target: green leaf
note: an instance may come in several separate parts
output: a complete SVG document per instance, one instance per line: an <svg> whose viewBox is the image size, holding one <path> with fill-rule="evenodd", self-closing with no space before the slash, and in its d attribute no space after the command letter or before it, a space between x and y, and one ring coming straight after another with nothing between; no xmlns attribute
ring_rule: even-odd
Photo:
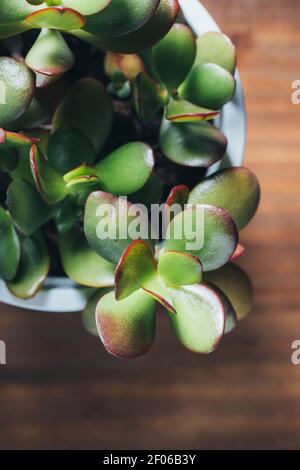
<svg viewBox="0 0 300 470"><path fill-rule="evenodd" d="M229 263L216 271L210 272L205 274L205 279L219 288L226 296L229 300L239 320L241 320L247 316L252 309L253 299L253 289L251 281L247 274L238 265L231 263Z"/></svg>
<svg viewBox="0 0 300 470"><path fill-rule="evenodd" d="M90 174L92 168L96 170L94 167L87 167L86 165L82 165L82 166L66 174L64 177L65 180L69 180L66 185L67 189L71 192L72 190L76 192L83 193L81 192L87 191L90 193L99 189L101 189L100 180L98 176L94 174ZM81 169L85 169L87 174L82 174L82 175L71 178L71 175L81 171Z"/></svg>
<svg viewBox="0 0 300 470"><path fill-rule="evenodd" d="M168 196L166 202L166 204L171 210L172 206L177 205L181 206L182 210L184 210L184 206L187 204L189 196L189 190L188 186L184 185L179 185L172 188ZM170 214L173 218L174 214Z"/></svg>
<svg viewBox="0 0 300 470"><path fill-rule="evenodd" d="M122 36L137 29L145 23L153 15L159 4L159 0L112 0L110 4L101 12L95 15L87 17L87 21L84 30L90 33L98 35L102 37L110 37Z"/></svg>
<svg viewBox="0 0 300 470"><path fill-rule="evenodd" d="M215 64L208 63L206 64L194 66L187 78L181 86L179 90L180 97L193 103L199 106L215 110L219 109L233 98L236 87L236 82L232 75L225 69Z"/></svg>
<svg viewBox="0 0 300 470"><path fill-rule="evenodd" d="M222 302L226 314L226 318L225 329L224 333L227 334L233 331L237 325L238 321L238 319L235 311L227 296L225 295L221 289L220 289L215 285L211 283L206 281L204 284L205 285L213 290L219 297Z"/></svg>
<svg viewBox="0 0 300 470"><path fill-rule="evenodd" d="M42 237L38 232L29 238L23 238L21 241L21 257L19 266L16 277L10 282L7 285L10 292L17 297L24 299L28 299L34 297L41 287L48 274L50 263L46 245Z"/></svg>
<svg viewBox="0 0 300 470"><path fill-rule="evenodd" d="M63 6L73 9L77 11L81 14L86 16L91 15L98 13L107 7L112 1L113 0L87 0L89 1L83 0L62 0L61 2Z"/></svg>
<svg viewBox="0 0 300 470"><path fill-rule="evenodd" d="M11 215L19 230L26 235L29 236L33 233L50 219L53 217L53 209L42 200L39 194L31 184L21 179L15 179L8 188L7 193L7 206Z"/></svg>
<svg viewBox="0 0 300 470"><path fill-rule="evenodd" d="M53 7L45 8L41 10L33 12L25 18L26 21L36 27L43 28L56 29L64 31L74 30L79 29L83 27L85 23L85 18L78 12L69 8L65 8L60 6L61 7Z"/></svg>
<svg viewBox="0 0 300 470"><path fill-rule="evenodd" d="M45 125L50 116L50 111L39 98L36 90L35 96L33 98L27 110L23 113L21 117L13 121L11 121L8 127L11 129L34 129L40 126Z"/></svg>
<svg viewBox="0 0 300 470"><path fill-rule="evenodd" d="M57 209L55 216L55 222L57 230L61 234L65 234L74 227L78 219L78 215L79 209L72 204L71 199L67 197L61 203Z"/></svg>
<svg viewBox="0 0 300 470"><path fill-rule="evenodd" d="M74 56L68 45L61 34L57 30L42 29L35 42L27 54L25 61L28 67L36 72L37 72L47 75L58 75L64 73L73 67L75 60Z"/></svg>
<svg viewBox="0 0 300 470"><path fill-rule="evenodd" d="M5 131L5 130L0 128L0 146L2 149L13 148L19 148L19 149L23 148L27 146L31 146L33 143L37 143L39 142L39 138L37 138L24 135L26 134L17 133L9 131Z"/></svg>
<svg viewBox="0 0 300 470"><path fill-rule="evenodd" d="M163 251L159 258L158 267L159 273L168 285L175 286L197 284L201 282L202 276L202 266L198 257L192 256L191 254L174 251Z"/></svg>
<svg viewBox="0 0 300 470"><path fill-rule="evenodd" d="M161 0L157 9L150 19L146 23L136 30L130 33L117 37L101 37L101 31L94 34L81 30L72 31L71 34L72 34L86 42L101 48L119 53L124 53L124 54L140 52L156 43L166 35L176 20L179 8L178 0Z"/></svg>
<svg viewBox="0 0 300 470"><path fill-rule="evenodd" d="M124 299L140 288L149 278L156 274L156 263L153 252L149 246L143 240L136 240L129 245L124 252L117 266L115 274L115 291L116 299L120 300Z"/></svg>
<svg viewBox="0 0 300 470"><path fill-rule="evenodd" d="M96 251L99 255L113 263L117 264L128 245L133 241L130 234L131 229L141 225L141 233L139 238L143 238L143 227L145 227L148 236L149 224L148 219L148 215L142 212L138 207L121 198L117 198L113 194L97 191L90 194L87 200L85 208L84 229L87 240L92 249ZM152 246L151 240L146 241Z"/></svg>
<svg viewBox="0 0 300 470"><path fill-rule="evenodd" d="M148 293L152 297L156 300L162 305L170 312L175 315L176 311L173 302L172 296L170 292L169 288L165 283L163 279L157 274L150 277L143 282L143 286L144 291Z"/></svg>
<svg viewBox="0 0 300 470"><path fill-rule="evenodd" d="M208 32L198 37L196 41L197 47L197 52L195 61L195 65L199 65L207 63L213 63L218 65L229 71L232 75L234 73L236 65L236 52L235 47L228 36L223 33L219 32Z"/></svg>
<svg viewBox="0 0 300 470"><path fill-rule="evenodd" d="M32 174L30 164L30 151L32 143L36 143L43 153L45 153L45 147L47 144L49 133L49 131L42 129L27 131L27 138L31 140L29 140L30 145L21 145L17 147L19 158L18 164L16 168L9 174L13 180L22 179L26 181L35 187L35 183Z"/></svg>
<svg viewBox="0 0 300 470"><path fill-rule="evenodd" d="M215 206L198 204L196 207L191 207L176 215L169 225L166 236L165 247L166 251L179 251L189 253L194 256L198 256L203 266L203 271L209 271L217 269L227 263L236 248L238 241L238 233L235 225L228 212Z"/></svg>
<svg viewBox="0 0 300 470"><path fill-rule="evenodd" d="M64 270L68 277L78 284L90 287L106 287L114 285L114 272L115 268L113 264L100 257L100 256L89 247L84 235L76 229L73 229L68 232L59 236L58 243L61 258Z"/></svg>
<svg viewBox="0 0 300 470"><path fill-rule="evenodd" d="M92 143L97 153L101 150L109 135L112 127L113 113L112 102L102 83L92 78L84 78L75 84L69 91L67 96L58 107L53 118L53 132L59 128L66 126L76 128L86 135Z"/></svg>
<svg viewBox="0 0 300 470"><path fill-rule="evenodd" d="M1 0L0 13L0 17L1 31L3 26L10 24L14 24L23 21L28 14L40 9L31 5L25 0Z"/></svg>
<svg viewBox="0 0 300 470"><path fill-rule="evenodd" d="M146 73L142 72L137 77L133 84L133 92L135 109L138 116L143 122L144 124L149 125L153 123L159 112L163 107L165 103L167 98L166 91L162 88Z"/></svg>
<svg viewBox="0 0 300 470"><path fill-rule="evenodd" d="M0 278L7 281L13 279L17 271L20 259L20 243L18 235L13 225L12 220L8 212L6 211L0 206Z"/></svg>
<svg viewBox="0 0 300 470"><path fill-rule="evenodd" d="M210 120L216 118L219 114L219 112L199 107L193 104L183 100L177 100L171 99L167 107L166 114L166 119L173 122L190 122L205 121Z"/></svg>
<svg viewBox="0 0 300 470"><path fill-rule="evenodd" d="M181 84L188 74L194 62L196 51L196 45L194 36L191 30L188 26L181 24L175 24L164 38L153 47L152 54L152 60L156 73L159 78L167 87L170 92L173 92Z"/></svg>
<svg viewBox="0 0 300 470"><path fill-rule="evenodd" d="M92 165L88 165L84 163L73 169L64 175L63 178L66 183L68 183L72 182L72 180L82 176L90 176L95 175L97 171L96 167Z"/></svg>
<svg viewBox="0 0 300 470"><path fill-rule="evenodd" d="M173 123L164 119L161 127L160 134L160 145L165 155L173 162L181 165L193 167L209 167L221 159L225 154L227 147L227 139L221 131L209 123L204 122L192 123Z"/></svg>
<svg viewBox="0 0 300 470"><path fill-rule="evenodd" d="M172 328L181 344L193 352L206 354L212 352L218 345L223 336L224 332L226 318L224 307L218 295L210 288L202 284L198 285L175 288L170 288L172 295L176 311L176 315L169 314L170 323Z"/></svg>
<svg viewBox="0 0 300 470"><path fill-rule="evenodd" d="M135 192L142 188L149 178L154 167L154 155L151 147L141 142L131 142L121 147L99 162L96 166L97 170L97 174L100 179L102 189L107 192L110 192L116 195L127 195Z"/></svg>
<svg viewBox="0 0 300 470"><path fill-rule="evenodd" d="M95 336L99 337L96 321L96 308L99 301L103 296L111 292L111 288L100 288L95 291L90 297L84 310L82 314L82 322L85 329L91 334Z"/></svg>
<svg viewBox="0 0 300 470"><path fill-rule="evenodd" d="M230 213L236 224L239 230L245 227L253 217L258 207L260 196L260 190L259 183L255 175L246 168L240 167L220 170L204 180L195 187L192 191L189 198L189 203L194 204L202 203L215 205L224 208Z"/></svg>
<svg viewBox="0 0 300 470"><path fill-rule="evenodd" d="M34 75L22 61L7 57L0 57L0 72L1 94L1 101L5 102L0 104L0 126L5 125L21 116L27 109L33 97L35 86L35 82Z"/></svg>
<svg viewBox="0 0 300 470"><path fill-rule="evenodd" d="M57 172L51 166L45 158L37 145L33 145L30 151L30 161L32 174L37 188L40 194L47 204L51 205L56 204L61 201L67 196L68 192L67 188L62 176Z"/></svg>
<svg viewBox="0 0 300 470"><path fill-rule="evenodd" d="M97 326L100 337L104 346L109 353L122 358L134 358L145 354L151 347L154 340L155 332L155 315L156 303L151 297L141 290L136 292L129 297L120 301L116 301L114 292L110 292L101 298L97 306L96 315Z"/></svg>
<svg viewBox="0 0 300 470"><path fill-rule="evenodd" d="M31 29L33 29L33 26L28 23L24 21L16 23L2 25L1 23L0 34L0 39L10 38L11 37L21 34Z"/></svg>
<svg viewBox="0 0 300 470"><path fill-rule="evenodd" d="M91 165L96 161L96 152L87 136L79 130L71 127L59 127L50 137L47 149L47 157L54 169L63 175L84 163Z"/></svg>

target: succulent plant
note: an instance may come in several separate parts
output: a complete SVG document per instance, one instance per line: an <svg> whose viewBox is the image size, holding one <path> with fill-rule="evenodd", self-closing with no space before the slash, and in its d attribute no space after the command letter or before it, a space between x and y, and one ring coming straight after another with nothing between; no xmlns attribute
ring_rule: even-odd
<svg viewBox="0 0 300 470"><path fill-rule="evenodd" d="M215 349L223 336L251 311L252 295L251 283L245 272L232 261L246 250L239 242L239 232L252 220L259 202L259 184L254 174L242 167L221 169L206 178L206 169L223 158L227 148L227 139L217 126L216 119L235 93L236 49L226 34L211 32L197 38L183 21L176 22L179 9L178 0L48 0L2 0L0 7L0 127L0 275L13 295L25 299L33 297L41 288L48 275L63 273L76 283L91 289L90 298L83 313L83 324L92 334L99 335L108 352L123 358L137 357L149 350L155 337L155 321L158 304L166 312L175 335L186 348L199 353L209 353ZM165 234L155 232L154 237L149 219L152 205L163 201L167 212L176 204L178 212L169 216ZM115 231L111 237L105 236L107 227L99 222L99 211L108 206L113 210L108 221ZM202 245L193 245L198 235L198 216L202 219ZM193 238L182 232L180 237L175 236L186 223L192 230ZM136 238L129 229L131 222L140 235Z"/></svg>

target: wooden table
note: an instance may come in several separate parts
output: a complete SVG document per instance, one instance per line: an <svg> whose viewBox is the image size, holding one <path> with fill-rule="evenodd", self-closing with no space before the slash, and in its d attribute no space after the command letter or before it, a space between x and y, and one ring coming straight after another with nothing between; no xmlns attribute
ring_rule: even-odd
<svg viewBox="0 0 300 470"><path fill-rule="evenodd" d="M182 349L173 338L165 318L159 318L157 339L152 351L142 359L125 362L112 358L104 352L99 341L82 331L79 314L51 315L20 311L0 305L0 336L8 344L8 365L0 368L0 447L4 449L24 448L115 449L148 449L295 448L300 448L300 368L291 364L291 342L300 338L300 205L300 106L291 104L291 82L300 78L300 1L293 0L204 0L205 4L238 46L239 64L247 99L248 119L248 141L246 164L256 172L262 184L262 199L259 212L254 222L241 236L248 250L242 262L252 277L256 291L255 307L252 314L226 339L218 350L208 357L199 357Z"/></svg>

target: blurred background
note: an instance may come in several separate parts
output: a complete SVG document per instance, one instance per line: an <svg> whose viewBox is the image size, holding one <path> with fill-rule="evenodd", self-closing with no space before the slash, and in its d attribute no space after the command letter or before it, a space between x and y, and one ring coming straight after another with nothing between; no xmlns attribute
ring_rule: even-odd
<svg viewBox="0 0 300 470"><path fill-rule="evenodd" d="M198 356L183 350L170 331L167 319L162 316L158 320L156 344L145 357L131 362L122 361L109 356L103 349L99 340L88 335L82 328L79 314L58 315L23 311L0 304L0 338L7 343L7 366L0 366L0 449L277 449L300 449L300 367L291 363L292 342L300 337L300 106L291 103L292 82L300 78L300 0L203 0L203 4L208 8L225 33L229 34L237 46L239 67L246 96L248 119L248 140L245 164L257 174L262 186L262 201L256 218L240 237L247 250L241 264L251 276L255 289L255 304L252 314L231 334L227 336L218 350L207 357Z"/></svg>

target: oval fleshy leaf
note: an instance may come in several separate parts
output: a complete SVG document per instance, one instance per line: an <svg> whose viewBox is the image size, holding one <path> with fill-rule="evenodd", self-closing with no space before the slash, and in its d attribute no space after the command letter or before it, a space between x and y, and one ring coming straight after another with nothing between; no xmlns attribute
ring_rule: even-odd
<svg viewBox="0 0 300 470"><path fill-rule="evenodd" d="M0 19L1 31L2 27L11 24L15 24L24 20L26 16L30 14L35 11L39 10L40 8L29 4L26 0L1 0L0 13Z"/></svg>
<svg viewBox="0 0 300 470"><path fill-rule="evenodd" d="M170 92L173 92L184 80L188 74L194 62L196 51L196 43L193 33L190 28L182 24L175 24L163 39L152 48L152 59L155 70L158 77L167 87Z"/></svg>
<svg viewBox="0 0 300 470"><path fill-rule="evenodd" d="M98 303L102 297L113 290L110 288L100 288L95 291L90 297L85 308L82 313L82 323L85 329L91 334L95 336L99 337L96 321L96 308Z"/></svg>
<svg viewBox="0 0 300 470"><path fill-rule="evenodd" d="M146 23L136 30L132 32L119 37L110 37L104 38L95 34L91 34L85 31L81 30L72 31L72 34L81 39L89 43L101 48L119 53L127 54L139 52L150 47L166 35L176 20L179 8L178 0L161 0L157 9L151 18Z"/></svg>
<svg viewBox="0 0 300 470"><path fill-rule="evenodd" d="M41 10L33 12L25 18L26 21L36 27L43 28L56 29L64 31L74 30L79 29L83 27L85 23L85 18L78 12L72 9L59 6L55 7L45 8Z"/></svg>
<svg viewBox="0 0 300 470"><path fill-rule="evenodd" d="M208 63L213 63L218 65L229 71L232 75L234 73L236 65L236 54L235 47L232 42L230 38L223 33L219 32L215 32L211 31L204 34L197 38L196 42L197 46L197 52L195 61L195 65L198 65Z"/></svg>
<svg viewBox="0 0 300 470"><path fill-rule="evenodd" d="M136 240L131 243L124 252L117 266L115 274L115 291L116 299L120 300L124 299L140 288L145 282L149 278L156 274L156 263L153 252L149 246L143 240Z"/></svg>
<svg viewBox="0 0 300 470"><path fill-rule="evenodd" d="M62 127L72 127L78 129L90 139L97 153L101 150L109 135L112 127L113 113L112 102L102 83L92 78L84 78L75 84L69 91L67 96L58 107L53 118L53 132Z"/></svg>
<svg viewBox="0 0 300 470"><path fill-rule="evenodd" d="M136 54L120 54L109 51L107 51L105 56L104 65L104 69L106 74L112 79L116 73L122 73L127 80L132 81L142 72L144 71L144 65L140 57Z"/></svg>
<svg viewBox="0 0 300 470"><path fill-rule="evenodd" d="M76 207L72 201L70 197L66 197L61 203L57 209L56 213L54 218L57 230L60 234L64 234L70 231L74 227L77 222L79 217L81 217L81 210L79 211L80 208Z"/></svg>
<svg viewBox="0 0 300 470"><path fill-rule="evenodd" d="M226 209L232 216L239 230L245 227L253 217L258 207L260 196L260 190L259 183L255 175L246 168L240 167L224 169L215 173L201 182L190 192L189 203L194 204L211 204Z"/></svg>
<svg viewBox="0 0 300 470"><path fill-rule="evenodd" d="M75 181L83 177L88 177L90 178L95 177L98 181L99 179L97 175L97 170L95 166L88 165L84 163L79 166L73 169L64 175L63 178L68 187L72 185L77 182Z"/></svg>
<svg viewBox="0 0 300 470"><path fill-rule="evenodd" d="M113 264L100 257L100 256L89 247L84 235L76 229L74 229L60 236L58 240L58 245L64 270L68 277L78 284L90 287L106 287L114 285L114 272L115 268Z"/></svg>
<svg viewBox="0 0 300 470"><path fill-rule="evenodd" d="M97 14L88 17L84 30L88 32L106 38L116 37L122 36L135 30L144 24L153 15L159 4L159 0L112 0L110 4L104 10Z"/></svg>
<svg viewBox="0 0 300 470"><path fill-rule="evenodd" d="M154 156L153 151L150 146L141 142L131 142L119 148L102 160L96 166L97 170L97 174L100 179L102 189L107 192L110 192L116 195L128 195L137 191L142 188L149 178L154 167Z"/></svg>
<svg viewBox="0 0 300 470"><path fill-rule="evenodd" d="M87 200L85 208L84 227L86 237L89 244L99 255L113 263L117 264L126 248L133 240L130 234L131 229L135 229L137 227L141 227L140 240L145 234L148 237L149 224L148 219L148 214L141 212L141 209L125 200L114 196L113 194L97 191L90 194ZM152 240L147 240L150 246L152 246Z"/></svg>
<svg viewBox="0 0 300 470"><path fill-rule="evenodd" d="M2 84L2 89L4 86L4 96L2 96L2 102L4 99L5 103L0 104L0 126L5 125L21 116L27 109L33 97L35 88L35 82L34 75L30 69L22 62L13 58L7 57L0 57L0 80Z"/></svg>
<svg viewBox="0 0 300 470"><path fill-rule="evenodd" d="M12 217L19 230L26 235L29 236L49 220L53 215L53 209L42 200L39 194L33 186L27 182L20 179L15 179L8 188L7 195L7 206Z"/></svg>
<svg viewBox="0 0 300 470"><path fill-rule="evenodd" d="M61 201L67 196L68 192L67 188L62 176L57 172L51 166L45 158L37 145L33 145L30 151L30 162L32 174L38 190L40 194L47 204L51 205L56 204Z"/></svg>
<svg viewBox="0 0 300 470"><path fill-rule="evenodd" d="M22 114L20 118L11 122L8 126L11 129L23 129L30 130L46 124L50 116L50 111L47 107L38 96L37 89L35 94L29 106L26 111Z"/></svg>
<svg viewBox="0 0 300 470"><path fill-rule="evenodd" d="M204 271L209 271L217 269L227 263L235 250L238 242L238 233L235 225L228 212L218 207L206 205L199 205L187 209L175 216L168 228L166 236L165 249L168 251L179 251L189 253L194 256L198 256L202 264Z"/></svg>
<svg viewBox="0 0 300 470"><path fill-rule="evenodd" d="M161 127L160 136L160 144L165 155L172 161L181 165L193 167L208 167L220 160L225 154L227 147L227 139L221 131L209 123L202 122L194 123L173 123L164 119Z"/></svg>
<svg viewBox="0 0 300 470"><path fill-rule="evenodd" d="M207 121L216 118L219 114L219 112L199 107L187 101L183 100L177 100L171 99L167 107L166 114L166 119L173 122L190 122Z"/></svg>
<svg viewBox="0 0 300 470"><path fill-rule="evenodd" d="M191 102L199 106L215 110L219 109L233 98L236 87L236 82L232 75L225 69L215 64L207 63L209 64L198 65L194 66L187 78L181 86L179 91L181 98Z"/></svg>
<svg viewBox="0 0 300 470"><path fill-rule="evenodd" d="M77 11L81 14L85 16L92 15L98 13L104 9L110 4L112 0L61 0L62 5L69 8L73 9Z"/></svg>
<svg viewBox="0 0 300 470"><path fill-rule="evenodd" d="M150 277L144 281L142 287L145 291L162 305L170 312L174 315L176 312L174 306L172 297L168 287L165 283L163 279L157 274Z"/></svg>
<svg viewBox="0 0 300 470"><path fill-rule="evenodd" d="M50 136L47 149L47 157L54 169L63 175L73 169L84 163L91 165L96 161L96 152L88 137L79 130L71 127L60 127Z"/></svg>
<svg viewBox="0 0 300 470"><path fill-rule="evenodd" d="M38 37L26 56L25 62L29 68L37 72L47 75L58 75L64 73L73 67L75 59L73 54L63 37L59 32L55 30L43 29L40 33Z"/></svg>
<svg viewBox="0 0 300 470"><path fill-rule="evenodd" d="M22 148L28 146L30 146L35 143L39 142L39 138L31 137L21 133L17 133L9 131L5 131L4 129L0 128L0 146L4 148Z"/></svg>
<svg viewBox="0 0 300 470"><path fill-rule="evenodd" d="M147 73L141 72L133 83L133 92L135 109L139 118L143 121L144 124L149 125L153 123L159 112L163 107L166 101L166 90L162 89Z"/></svg>
<svg viewBox="0 0 300 470"><path fill-rule="evenodd" d="M12 220L8 212L6 211L0 206L0 278L7 281L13 279L17 271L20 259L20 243L18 235L13 225Z"/></svg>
<svg viewBox="0 0 300 470"><path fill-rule="evenodd" d="M7 286L10 292L17 297L24 299L28 299L34 297L41 287L48 274L50 266L50 261L46 245L40 233L36 233L31 237L21 239L21 257L19 267L16 275L13 281L9 282Z"/></svg>
<svg viewBox="0 0 300 470"><path fill-rule="evenodd" d="M175 286L182 285L191 285L200 283L202 278L202 266L199 258L191 255L191 254L174 251L163 251L159 258L158 267L159 274L166 282L167 284Z"/></svg>
<svg viewBox="0 0 300 470"><path fill-rule="evenodd" d="M0 32L0 39L4 39L12 37L23 33L29 30L34 28L33 26L28 23L24 21L16 23L2 25L1 23Z"/></svg>
<svg viewBox="0 0 300 470"><path fill-rule="evenodd" d="M165 204L171 208L174 204L179 204L181 207L183 211L185 205L188 201L189 194L189 190L188 186L184 185L180 185L173 187L168 196Z"/></svg>
<svg viewBox="0 0 300 470"><path fill-rule="evenodd" d="M212 289L219 297L223 304L226 316L225 329L224 334L227 334L233 331L237 325L238 321L238 319L234 309L232 305L227 297L222 290L220 290L217 286L207 281L206 282L202 284Z"/></svg>
<svg viewBox="0 0 300 470"><path fill-rule="evenodd" d="M226 296L229 300L239 320L241 320L248 315L251 310L253 302L253 289L251 281L246 273L238 265L231 263L229 263L220 269L205 274L205 279L219 288Z"/></svg>
<svg viewBox="0 0 300 470"><path fill-rule="evenodd" d="M114 292L110 292L101 298L97 306L96 315L97 326L100 337L104 346L109 353L121 358L134 358L145 354L150 348L154 340L155 332L155 316L156 302L151 297L141 290L139 290L126 299L116 302Z"/></svg>
<svg viewBox="0 0 300 470"><path fill-rule="evenodd" d="M176 315L169 315L170 323L172 328L181 344L193 352L206 354L212 352L218 345L223 336L225 326L226 316L223 304L218 295L210 288L202 284L198 285L175 288L170 288L172 295L176 311Z"/></svg>

